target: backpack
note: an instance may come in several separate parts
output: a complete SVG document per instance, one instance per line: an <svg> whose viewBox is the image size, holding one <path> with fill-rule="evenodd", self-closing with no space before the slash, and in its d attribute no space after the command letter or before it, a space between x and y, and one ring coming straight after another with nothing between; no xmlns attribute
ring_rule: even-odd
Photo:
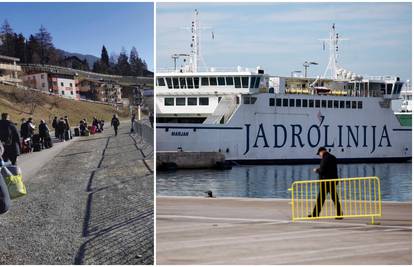
<svg viewBox="0 0 414 267"><path fill-rule="evenodd" d="M0 127L0 141L5 145L11 145L12 143L12 130L10 125L8 123L7 126L3 128L4 127Z"/></svg>

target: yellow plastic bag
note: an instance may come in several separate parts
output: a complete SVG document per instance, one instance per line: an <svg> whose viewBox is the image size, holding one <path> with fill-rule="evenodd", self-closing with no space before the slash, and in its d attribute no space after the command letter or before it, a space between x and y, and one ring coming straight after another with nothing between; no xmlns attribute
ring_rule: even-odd
<svg viewBox="0 0 414 267"><path fill-rule="evenodd" d="M13 199L24 196L27 194L26 188L23 182L22 175L20 174L18 175L8 175L4 176L4 179L6 184L8 188L9 194L11 199Z"/></svg>

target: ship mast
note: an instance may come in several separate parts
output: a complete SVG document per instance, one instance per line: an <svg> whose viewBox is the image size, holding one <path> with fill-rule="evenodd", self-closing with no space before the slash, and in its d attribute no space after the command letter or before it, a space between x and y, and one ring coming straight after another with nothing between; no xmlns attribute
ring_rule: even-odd
<svg viewBox="0 0 414 267"><path fill-rule="evenodd" d="M339 67L338 60L338 45L339 41L346 40L346 39L339 38L339 36L337 32L336 34L335 28L335 24L333 24L331 30L329 39L320 39L324 41L324 42L327 41L329 48L329 61L324 73L323 78L327 78L336 79L337 77L338 72L337 71ZM330 77L327 76L329 73Z"/></svg>
<svg viewBox="0 0 414 267"><path fill-rule="evenodd" d="M191 43L190 64L190 68L192 72L197 72L198 70L199 56L199 43L200 45L199 38L199 32L200 28L199 26L198 11L199 10L195 9L193 17L191 29L192 39Z"/></svg>

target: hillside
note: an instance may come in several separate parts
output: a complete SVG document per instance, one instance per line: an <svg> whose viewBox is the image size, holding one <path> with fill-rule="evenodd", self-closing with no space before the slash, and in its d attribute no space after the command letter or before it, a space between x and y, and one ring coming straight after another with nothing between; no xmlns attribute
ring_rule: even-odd
<svg viewBox="0 0 414 267"><path fill-rule="evenodd" d="M19 124L21 119L24 118L32 117L37 125L41 119L46 120L50 127L54 116L68 116L72 126L77 125L81 119L86 118L90 123L94 116L105 121L107 123L109 123L111 118L114 113L117 113L121 119L127 119L129 115L127 110L121 110L116 112L115 108L109 105L93 103L71 100L55 96L51 96L38 92L19 89L13 86L4 85L0 84L0 113L6 112L10 114L12 121Z"/></svg>

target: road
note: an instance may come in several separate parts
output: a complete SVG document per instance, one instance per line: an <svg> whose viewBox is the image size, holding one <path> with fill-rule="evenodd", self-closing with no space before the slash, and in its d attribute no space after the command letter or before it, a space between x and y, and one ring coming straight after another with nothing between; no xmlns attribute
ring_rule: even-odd
<svg viewBox="0 0 414 267"><path fill-rule="evenodd" d="M103 133L87 137L78 137L71 141L55 145L53 149L22 156L19 162L24 172L24 179L28 192L27 196L13 201L11 210L0 217L1 240L0 245L0 264L153 264L153 147L129 135L129 123L122 123L118 136L114 137L112 129L108 129Z"/></svg>
<svg viewBox="0 0 414 267"><path fill-rule="evenodd" d="M323 220L291 223L290 218L290 206L287 200L235 198L164 197L157 197L157 264L197 264L201 265L218 264L222 265L237 264L241 265L312 264L329 264L336 265L367 264L411 264L412 246L411 203L383 202L383 217L379 219L380 225L368 225L370 219Z"/></svg>

